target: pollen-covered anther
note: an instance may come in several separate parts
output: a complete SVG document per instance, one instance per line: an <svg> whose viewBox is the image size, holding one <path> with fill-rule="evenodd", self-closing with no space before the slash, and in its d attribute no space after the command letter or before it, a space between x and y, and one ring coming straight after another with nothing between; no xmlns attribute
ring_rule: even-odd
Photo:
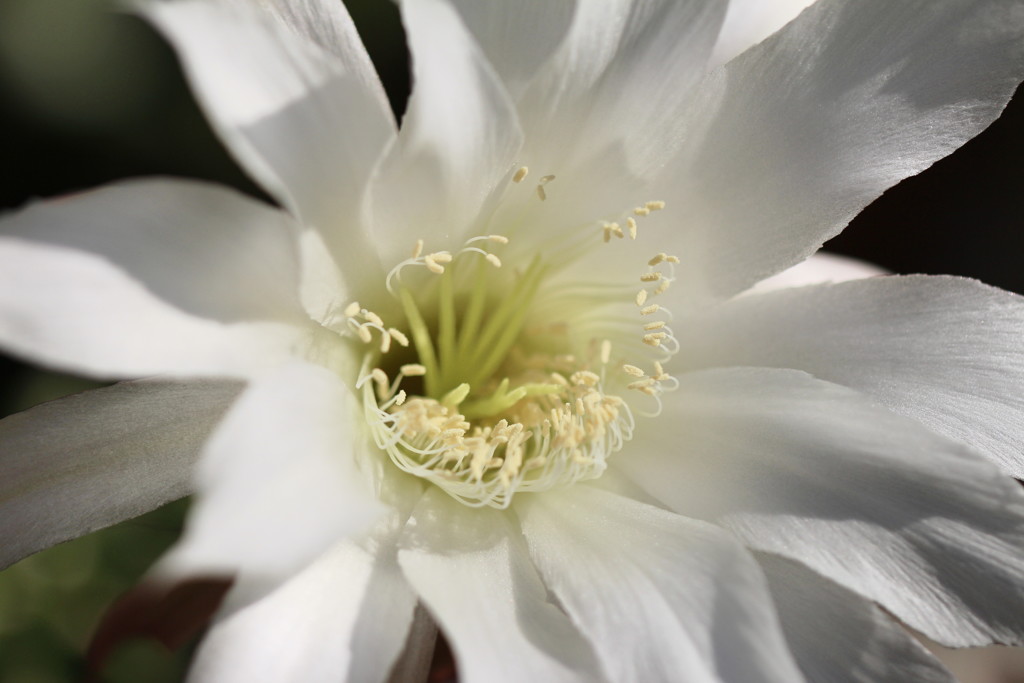
<svg viewBox="0 0 1024 683"><path fill-rule="evenodd" d="M546 175L541 177L536 187L536 192L539 199L543 201L547 198L546 192L544 186L551 182L551 181L555 179L555 175Z"/></svg>
<svg viewBox="0 0 1024 683"><path fill-rule="evenodd" d="M661 345L662 341L668 337L667 333L661 332L656 332L643 335L642 342L647 345L656 347Z"/></svg>
<svg viewBox="0 0 1024 683"><path fill-rule="evenodd" d="M492 234L487 236L487 240L501 244L508 244L510 240L506 236L498 234Z"/></svg>
<svg viewBox="0 0 1024 683"><path fill-rule="evenodd" d="M362 342L369 344L372 340L371 328L368 324L364 324L357 327L357 334Z"/></svg>
<svg viewBox="0 0 1024 683"><path fill-rule="evenodd" d="M430 271L436 274L442 274L446 271L442 264L449 263L454 259L449 252L434 252L423 257L423 262Z"/></svg>
<svg viewBox="0 0 1024 683"><path fill-rule="evenodd" d="M418 259L422 253L424 246L424 239L418 239L415 244L411 254L411 259Z"/></svg>
<svg viewBox="0 0 1024 683"><path fill-rule="evenodd" d="M638 233L638 225L636 221L633 217L627 217L626 221L627 229L632 240L636 240Z"/></svg>
<svg viewBox="0 0 1024 683"><path fill-rule="evenodd" d="M637 216L646 216L650 214L651 210L644 206L640 206L642 207L637 207L633 209L633 213Z"/></svg>
<svg viewBox="0 0 1024 683"><path fill-rule="evenodd" d="M640 314L645 316L653 314L662 309L658 304L652 304L641 309Z"/></svg>
<svg viewBox="0 0 1024 683"><path fill-rule="evenodd" d="M529 170L527 166L520 166L516 171L512 177L512 181L515 183L520 183L527 177Z"/></svg>
<svg viewBox="0 0 1024 683"><path fill-rule="evenodd" d="M643 326L644 331L649 331L661 329L667 325L666 321L653 321L655 322L648 323Z"/></svg>
<svg viewBox="0 0 1024 683"><path fill-rule="evenodd" d="M359 315L361 307L358 301L353 301L345 307L344 311L344 315L348 318L353 318Z"/></svg>
<svg viewBox="0 0 1024 683"><path fill-rule="evenodd" d="M662 278L662 274L659 272L648 272L650 273L645 273L640 276L640 281L645 282L654 282L658 281Z"/></svg>
<svg viewBox="0 0 1024 683"><path fill-rule="evenodd" d="M644 377L645 373L642 369L636 366L628 364L624 364L622 367L623 371L632 376L637 377Z"/></svg>
<svg viewBox="0 0 1024 683"><path fill-rule="evenodd" d="M502 265L501 260L495 254L489 253L485 255L485 259L495 267L499 269Z"/></svg>
<svg viewBox="0 0 1024 683"><path fill-rule="evenodd" d="M655 211L660 210L665 208L666 204L663 200L653 200L645 203L644 207L650 211Z"/></svg>
<svg viewBox="0 0 1024 683"><path fill-rule="evenodd" d="M409 347L409 339L404 333L397 329L392 327L393 328L388 328L388 335L398 342L400 346L405 347Z"/></svg>
<svg viewBox="0 0 1024 683"><path fill-rule="evenodd" d="M426 367L421 364L406 364L401 366L400 371L402 375L407 377L422 376L426 374Z"/></svg>
<svg viewBox="0 0 1024 683"><path fill-rule="evenodd" d="M671 285L671 280L666 279L661 281L657 287L653 291L653 295L659 295L663 293L668 290Z"/></svg>
<svg viewBox="0 0 1024 683"><path fill-rule="evenodd" d="M643 308L647 299L648 295L647 290L641 289L637 294L635 298L635 302L637 306Z"/></svg>

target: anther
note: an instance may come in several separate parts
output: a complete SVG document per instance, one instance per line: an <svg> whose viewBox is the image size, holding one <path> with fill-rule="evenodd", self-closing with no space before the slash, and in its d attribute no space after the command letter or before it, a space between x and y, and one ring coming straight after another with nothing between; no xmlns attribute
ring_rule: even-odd
<svg viewBox="0 0 1024 683"><path fill-rule="evenodd" d="M640 276L640 281L645 282L654 282L660 280L662 276L662 274L658 272L653 272L649 273L645 273Z"/></svg>
<svg viewBox="0 0 1024 683"><path fill-rule="evenodd" d="M656 288L653 293L657 295L661 294L668 290L671 284L671 281L666 279L661 282Z"/></svg>
<svg viewBox="0 0 1024 683"><path fill-rule="evenodd" d="M642 337L642 342L647 345L657 347L661 345L661 341L667 337L667 333L650 333Z"/></svg>
<svg viewBox="0 0 1024 683"><path fill-rule="evenodd" d="M378 326L383 327L384 324L381 318L376 314L371 311L364 311L364 318L369 322L373 324Z"/></svg>
<svg viewBox="0 0 1024 683"><path fill-rule="evenodd" d="M416 260L421 255L424 246L424 242L422 239L418 239L415 244L411 257Z"/></svg>
<svg viewBox="0 0 1024 683"><path fill-rule="evenodd" d="M632 212L637 216L645 216L649 214L651 210L645 207L636 207Z"/></svg>
<svg viewBox="0 0 1024 683"><path fill-rule="evenodd" d="M367 324L363 324L357 328L357 332L360 339L363 343L369 343L372 341L372 337L370 329Z"/></svg>
<svg viewBox="0 0 1024 683"><path fill-rule="evenodd" d="M635 298L635 302L638 307L643 307L646 301L649 293L645 290L640 290L637 294ZM641 312L645 315L646 313Z"/></svg>
<svg viewBox="0 0 1024 683"><path fill-rule="evenodd" d="M631 217L627 217L626 222L628 231L631 239L636 240L638 232L638 227L637 223L635 219Z"/></svg>
<svg viewBox="0 0 1024 683"><path fill-rule="evenodd" d="M511 180L515 183L519 183L523 181L528 174L529 170L527 166L520 166L513 176Z"/></svg>
<svg viewBox="0 0 1024 683"><path fill-rule="evenodd" d="M389 328L388 331L389 336L393 337L401 346L405 347L409 347L409 341L406 335L400 331L394 328Z"/></svg>
<svg viewBox="0 0 1024 683"><path fill-rule="evenodd" d="M502 264L499 258L494 254L489 253L485 255L485 259L495 267L500 268Z"/></svg>
<svg viewBox="0 0 1024 683"><path fill-rule="evenodd" d="M653 304L644 308L640 311L641 315L649 315L659 311L661 307L657 304Z"/></svg>
<svg viewBox="0 0 1024 683"><path fill-rule="evenodd" d="M645 203L645 208L651 211L661 210L661 209L665 208L665 202L660 200L653 201L649 201Z"/></svg>
<svg viewBox="0 0 1024 683"><path fill-rule="evenodd" d="M405 390L399 390L398 394L395 397L394 401L394 405L401 406L405 401L407 397Z"/></svg>
<svg viewBox="0 0 1024 683"><path fill-rule="evenodd" d="M612 229L610 224L605 224L603 227L603 241L606 243L610 242L611 237L612 233Z"/></svg>
<svg viewBox="0 0 1024 683"><path fill-rule="evenodd" d="M381 338L380 350L382 354L388 353L390 349L392 338L390 334L384 333Z"/></svg>
<svg viewBox="0 0 1024 683"><path fill-rule="evenodd" d="M420 364L408 364L401 366L400 371L402 375L409 377L418 376L422 376L426 374L426 369L424 365Z"/></svg>
<svg viewBox="0 0 1024 683"><path fill-rule="evenodd" d="M496 234L488 235L490 241L502 244L509 244L509 238L505 236Z"/></svg>
<svg viewBox="0 0 1024 683"><path fill-rule="evenodd" d="M667 323L664 321L656 321L654 322L648 323L643 326L644 330L648 331L660 329L665 327Z"/></svg>
<svg viewBox="0 0 1024 683"><path fill-rule="evenodd" d="M656 255L648 261L648 265L655 266L662 262L667 260L668 255L663 252Z"/></svg>
<svg viewBox="0 0 1024 683"><path fill-rule="evenodd" d="M356 301L352 301L344 310L344 315L349 318L354 317L358 315L361 309L360 304Z"/></svg>
<svg viewBox="0 0 1024 683"><path fill-rule="evenodd" d="M603 365L607 365L610 360L612 345L610 340L606 339L602 341L600 351L600 360Z"/></svg>
<svg viewBox="0 0 1024 683"><path fill-rule="evenodd" d="M609 227L612 233L617 237L621 239L624 238L624 233L621 227L617 222L612 222Z"/></svg>
<svg viewBox="0 0 1024 683"><path fill-rule="evenodd" d="M641 369L639 367L628 364L623 364L622 369L628 374L637 377L645 377L645 372Z"/></svg>
<svg viewBox="0 0 1024 683"><path fill-rule="evenodd" d="M444 267L438 264L431 255L429 255L424 257L424 262L427 268L432 272L436 274L443 274L445 271Z"/></svg>

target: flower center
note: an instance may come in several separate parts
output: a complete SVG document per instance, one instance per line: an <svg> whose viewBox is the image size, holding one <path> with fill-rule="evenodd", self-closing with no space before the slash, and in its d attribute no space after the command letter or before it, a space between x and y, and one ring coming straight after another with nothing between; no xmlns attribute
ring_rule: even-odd
<svg viewBox="0 0 1024 683"><path fill-rule="evenodd" d="M639 292L625 283L582 304L577 286L555 281L552 264L538 254L526 263L503 264L497 253L510 241L500 234L471 238L456 252L424 253L423 240L418 241L410 258L396 265L384 282L395 303L388 316L402 321L388 328L381 316L353 302L344 310L347 330L364 345L364 360L356 385L374 442L403 471L428 480L468 506L508 507L515 493L543 491L598 477L605 471L607 459L632 437L636 425L631 404L644 397L660 406L659 394L675 384L660 364L674 353L674 339L666 320L650 320L664 310L647 300L667 290L675 258L662 253L650 260ZM617 223L602 223L604 241L625 235ZM663 206L659 201L635 209L637 217ZM631 216L626 222L630 237L636 238L636 221ZM649 374L639 367L647 360L654 370ZM637 364L619 362L628 352ZM669 275L654 269L661 264L668 265ZM536 194L543 200L543 183Z"/></svg>

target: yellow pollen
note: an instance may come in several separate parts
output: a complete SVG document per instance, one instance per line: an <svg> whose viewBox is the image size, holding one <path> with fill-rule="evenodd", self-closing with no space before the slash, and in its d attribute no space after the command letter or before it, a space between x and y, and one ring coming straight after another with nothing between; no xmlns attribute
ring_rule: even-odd
<svg viewBox="0 0 1024 683"><path fill-rule="evenodd" d="M648 323L643 326L643 329L647 331L655 330L663 328L667 325L665 321L656 321L654 322Z"/></svg>
<svg viewBox="0 0 1024 683"><path fill-rule="evenodd" d="M349 318L355 317L360 313L361 308L358 301L352 301L344 310L344 315Z"/></svg>
<svg viewBox="0 0 1024 683"><path fill-rule="evenodd" d="M637 216L645 216L649 214L651 210L645 207L638 207L633 210L633 213Z"/></svg>
<svg viewBox="0 0 1024 683"><path fill-rule="evenodd" d="M657 304L653 304L644 308L640 311L641 315L649 315L655 313L662 308Z"/></svg>
<svg viewBox="0 0 1024 683"><path fill-rule="evenodd" d="M631 217L627 217L626 222L628 231L631 239L636 240L638 232L638 227L637 223L635 219Z"/></svg>
<svg viewBox="0 0 1024 683"><path fill-rule="evenodd" d="M649 201L645 203L645 207L651 211L661 210L661 209L665 208L665 202L660 200L653 201Z"/></svg>
<svg viewBox="0 0 1024 683"><path fill-rule="evenodd" d="M675 264L679 264L680 263L680 259L676 256L669 255L665 255L664 260L667 262Z"/></svg>
<svg viewBox="0 0 1024 683"><path fill-rule="evenodd" d="M626 388L632 390L640 389L646 387L650 387L656 384L656 380L653 378L647 378L631 383Z"/></svg>
<svg viewBox="0 0 1024 683"><path fill-rule="evenodd" d="M671 284L671 281L666 279L661 282L655 289L653 293L657 295L661 294L668 290Z"/></svg>
<svg viewBox="0 0 1024 683"><path fill-rule="evenodd" d="M611 237L612 233L612 229L610 224L605 224L603 227L603 241L606 243L610 242Z"/></svg>
<svg viewBox="0 0 1024 683"><path fill-rule="evenodd" d="M405 403L407 396L405 390L399 390L395 397L394 402L394 406L400 406Z"/></svg>
<svg viewBox="0 0 1024 683"><path fill-rule="evenodd" d="M628 374L637 377L644 377L645 375L644 371L638 367L628 364L623 364L622 369Z"/></svg>
<svg viewBox="0 0 1024 683"><path fill-rule="evenodd" d="M422 376L426 374L426 369L424 365L418 364L408 364L401 366L400 371L402 375L409 377L418 376Z"/></svg>
<svg viewBox="0 0 1024 683"><path fill-rule="evenodd" d="M635 298L635 302L638 307L643 307L646 301L649 293L645 290L640 290L637 294Z"/></svg>
<svg viewBox="0 0 1024 683"><path fill-rule="evenodd" d="M515 183L519 183L523 181L528 174L529 170L527 166L520 166L511 179Z"/></svg>
<svg viewBox="0 0 1024 683"><path fill-rule="evenodd" d="M541 177L539 183L541 185L545 185L554 180L556 176L554 175L546 175Z"/></svg>
<svg viewBox="0 0 1024 683"><path fill-rule="evenodd" d="M668 255L663 252L656 255L648 261L648 265L655 266L667 260Z"/></svg>
<svg viewBox="0 0 1024 683"><path fill-rule="evenodd" d="M649 273L645 273L640 276L640 281L645 282L654 282L660 280L662 276L662 274L658 272L653 272Z"/></svg>

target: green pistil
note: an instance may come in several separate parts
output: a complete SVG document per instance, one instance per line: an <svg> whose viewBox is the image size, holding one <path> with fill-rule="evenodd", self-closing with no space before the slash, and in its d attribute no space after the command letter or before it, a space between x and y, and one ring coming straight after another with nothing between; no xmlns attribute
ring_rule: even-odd
<svg viewBox="0 0 1024 683"><path fill-rule="evenodd" d="M560 386L553 384L524 384L509 392L510 380L505 377L491 396L463 403L459 411L466 419L471 420L497 415L510 408L523 399L529 397L556 393L560 391Z"/></svg>
<svg viewBox="0 0 1024 683"><path fill-rule="evenodd" d="M403 287L400 291L401 302L408 322L420 363L425 367L424 383L427 396L434 396L437 389L437 384L440 379L437 361L429 330L411 294L407 288Z"/></svg>
<svg viewBox="0 0 1024 683"><path fill-rule="evenodd" d="M449 374L453 368L456 353L455 342L456 318L453 284L453 268L448 267L441 277L440 285L438 349L440 355L441 385L446 388L449 384Z"/></svg>

